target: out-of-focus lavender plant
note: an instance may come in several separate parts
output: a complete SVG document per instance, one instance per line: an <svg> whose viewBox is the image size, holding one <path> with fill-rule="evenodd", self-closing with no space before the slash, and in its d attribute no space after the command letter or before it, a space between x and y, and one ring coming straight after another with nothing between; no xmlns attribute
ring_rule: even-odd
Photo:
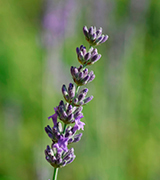
<svg viewBox="0 0 160 180"><path fill-rule="evenodd" d="M83 28L83 32L87 41L89 42L90 46L88 52L85 46L81 45L79 49L77 46L76 50L78 61L82 64L78 68L71 66L70 70L74 83L69 84L68 89L65 84L62 87L62 92L63 96L66 101L66 104L62 99L58 106L54 108L55 113L47 119L52 119L53 123L53 127L47 126L45 130L49 137L52 141L51 147L47 146L45 153L46 160L51 164L54 168L53 180L57 180L58 169L72 162L75 158L74 149L72 148L68 149L68 145L72 143L78 142L82 137L82 133L77 133L77 131L81 129L84 130L85 123L80 120L84 117L82 112L83 106L93 99L94 96L86 97L88 90L86 87L81 90L79 90L81 86L85 85L94 80L95 76L93 71L89 72L86 66L91 65L98 61L101 57L97 50L93 46L101 44L105 42L108 38L108 36L102 34L102 28L96 29L96 27L91 26L88 30L86 26Z"/></svg>

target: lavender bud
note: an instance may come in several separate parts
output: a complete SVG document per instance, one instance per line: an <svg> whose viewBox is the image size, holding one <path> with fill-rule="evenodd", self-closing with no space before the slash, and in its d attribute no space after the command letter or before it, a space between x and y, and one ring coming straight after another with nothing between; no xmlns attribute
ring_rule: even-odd
<svg viewBox="0 0 160 180"><path fill-rule="evenodd" d="M88 91L88 89L86 88L82 90L81 90L79 94L83 93L85 95L85 97Z"/></svg>
<svg viewBox="0 0 160 180"><path fill-rule="evenodd" d="M78 101L82 101L85 97L85 95L84 94L80 94L78 97Z"/></svg>
<svg viewBox="0 0 160 180"><path fill-rule="evenodd" d="M77 142L80 141L81 137L82 137L82 133L78 134L77 133L74 137L74 138L73 142Z"/></svg>
<svg viewBox="0 0 160 180"><path fill-rule="evenodd" d="M72 66L71 65L70 71L72 75L73 77L74 75L74 69L73 71L74 67Z"/></svg>
<svg viewBox="0 0 160 180"><path fill-rule="evenodd" d="M73 128L70 126L68 126L66 130L66 132L71 130Z"/></svg>
<svg viewBox="0 0 160 180"><path fill-rule="evenodd" d="M78 55L79 60L83 61L83 60L84 56L83 58L84 55L82 51L80 51Z"/></svg>
<svg viewBox="0 0 160 180"><path fill-rule="evenodd" d="M88 83L94 80L95 76L94 74L92 75L91 75L88 81Z"/></svg>
<svg viewBox="0 0 160 180"><path fill-rule="evenodd" d="M84 75L84 76L88 75L88 69L87 68L83 71Z"/></svg>
<svg viewBox="0 0 160 180"><path fill-rule="evenodd" d="M87 62L91 57L91 54L90 53L86 53L84 57L84 58Z"/></svg>
<svg viewBox="0 0 160 180"><path fill-rule="evenodd" d="M83 70L83 65L79 65L81 66L78 68L79 73L81 70L82 68Z"/></svg>
<svg viewBox="0 0 160 180"><path fill-rule="evenodd" d="M76 53L79 54L80 50L77 46L76 51Z"/></svg>
<svg viewBox="0 0 160 180"><path fill-rule="evenodd" d="M89 33L90 37L93 35L93 27L92 25L89 29Z"/></svg>
<svg viewBox="0 0 160 180"><path fill-rule="evenodd" d="M72 135L72 131L68 131L67 133L66 131L65 137L67 138Z"/></svg>
<svg viewBox="0 0 160 180"><path fill-rule="evenodd" d="M100 37L102 33L102 28L100 27L96 32L97 37Z"/></svg>
<svg viewBox="0 0 160 180"><path fill-rule="evenodd" d="M93 99L93 96L89 96L91 97L87 97L85 100L84 98L84 104L86 104Z"/></svg>
<svg viewBox="0 0 160 180"><path fill-rule="evenodd" d="M80 81L82 79L84 74L82 73L84 72L80 72L78 78Z"/></svg>
<svg viewBox="0 0 160 180"><path fill-rule="evenodd" d="M77 126L73 126L71 130L73 134L77 131L78 127Z"/></svg>
<svg viewBox="0 0 160 180"><path fill-rule="evenodd" d="M96 33L96 28L97 27L93 26L93 33Z"/></svg>
<svg viewBox="0 0 160 180"><path fill-rule="evenodd" d="M78 113L77 111L74 115L74 119L76 119L81 116L83 115L80 111Z"/></svg>
<svg viewBox="0 0 160 180"><path fill-rule="evenodd" d="M71 73L73 77L77 77L78 71L78 69L77 68L72 66L71 69Z"/></svg>
<svg viewBox="0 0 160 180"><path fill-rule="evenodd" d="M60 106L64 107L64 103L62 99L59 104L59 106Z"/></svg>
<svg viewBox="0 0 160 180"><path fill-rule="evenodd" d="M75 109L74 114L78 112L81 112L83 109L83 107L81 106Z"/></svg>
<svg viewBox="0 0 160 180"><path fill-rule="evenodd" d="M72 113L72 105L69 104L66 112L67 114L68 115Z"/></svg>
<svg viewBox="0 0 160 180"><path fill-rule="evenodd" d="M94 55L91 59L92 64L99 60L101 57L101 55L99 54L95 54L97 55Z"/></svg>
<svg viewBox="0 0 160 180"><path fill-rule="evenodd" d="M67 89L65 85L63 85L62 88L62 92L63 96L69 95L68 94L68 93Z"/></svg>
<svg viewBox="0 0 160 180"><path fill-rule="evenodd" d="M70 160L65 163L68 164L72 163L76 156L74 154L74 156L70 158Z"/></svg>
<svg viewBox="0 0 160 180"><path fill-rule="evenodd" d="M70 82L68 89L68 93L70 98L72 99L75 95L75 86L71 83Z"/></svg>
<svg viewBox="0 0 160 180"><path fill-rule="evenodd" d="M96 38L96 44L99 44L100 42L104 37L104 35L100 36L97 40Z"/></svg>
<svg viewBox="0 0 160 180"><path fill-rule="evenodd" d="M84 57L84 54L86 54L86 47L83 47L81 51L82 51Z"/></svg>
<svg viewBox="0 0 160 180"><path fill-rule="evenodd" d="M91 35L91 40L95 40L96 38L96 34L95 33Z"/></svg>
<svg viewBox="0 0 160 180"><path fill-rule="evenodd" d="M63 130L62 125L59 121L57 124L58 132L60 132L60 134Z"/></svg>
<svg viewBox="0 0 160 180"><path fill-rule="evenodd" d="M86 38L89 39L88 32L88 30L86 26L83 27L83 32Z"/></svg>
<svg viewBox="0 0 160 180"><path fill-rule="evenodd" d="M85 84L87 83L90 78L90 76L88 75L83 79L82 83Z"/></svg>
<svg viewBox="0 0 160 180"><path fill-rule="evenodd" d="M71 113L68 117L67 121L70 122L74 121L73 120L74 115L72 114Z"/></svg>
<svg viewBox="0 0 160 180"><path fill-rule="evenodd" d="M62 120L66 120L67 119L67 115L65 111L62 111L60 118Z"/></svg>
<svg viewBox="0 0 160 180"><path fill-rule="evenodd" d="M104 43L108 38L108 34L107 36L106 34L100 43Z"/></svg>
<svg viewBox="0 0 160 180"><path fill-rule="evenodd" d="M84 46L82 44L80 47L81 52L83 50Z"/></svg>
<svg viewBox="0 0 160 180"><path fill-rule="evenodd" d="M98 53L97 49L93 49L93 51L91 53L92 56L97 55L95 54L99 54Z"/></svg>

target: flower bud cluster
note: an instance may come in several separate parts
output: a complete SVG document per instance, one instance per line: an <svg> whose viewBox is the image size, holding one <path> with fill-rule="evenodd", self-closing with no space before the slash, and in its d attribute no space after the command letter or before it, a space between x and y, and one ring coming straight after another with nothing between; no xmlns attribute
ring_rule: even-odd
<svg viewBox="0 0 160 180"><path fill-rule="evenodd" d="M63 101L60 101L59 106L58 105L55 109L55 111L60 120L62 120L65 124L69 124L74 123L76 119L81 119L83 117L83 113L81 112L83 108L84 107L79 106L81 107L76 108L72 106L73 105L66 103L65 105Z"/></svg>
<svg viewBox="0 0 160 180"><path fill-rule="evenodd" d="M78 59L79 62L83 65L91 65L98 61L101 57L100 53L99 55L97 49L95 49L92 47L90 48L88 52L87 53L86 46L85 48L82 44L79 49L77 46L76 51Z"/></svg>
<svg viewBox="0 0 160 180"><path fill-rule="evenodd" d="M88 41L91 46L93 46L98 45L103 43L108 39L108 35L103 35L102 32L102 28L100 27L97 31L95 26L92 26L88 29L85 25L83 28L83 32L87 41Z"/></svg>
<svg viewBox="0 0 160 180"><path fill-rule="evenodd" d="M46 160L55 168L65 167L64 166L70 163L75 159L74 150L73 148L68 149L68 145L72 143L78 142L82 137L82 133L77 133L78 130L84 130L85 123L80 120L84 117L82 111L83 107L82 106L86 104L93 99L93 96L86 97L88 92L88 88L84 88L79 91L80 86L85 85L94 80L95 76L94 72L92 71L89 72L87 68L84 68L88 65L91 65L98 61L101 57L97 50L92 47L94 45L98 45L104 42L108 39L108 35L102 35L102 28L96 29L96 27L91 26L88 31L86 25L83 30L86 40L90 43L90 48L87 52L86 48L82 45L78 48L76 50L78 61L82 64L78 67L71 66L70 70L74 83L69 83L68 89L64 84L62 87L62 93L66 103L62 99L59 104L59 105L54 108L54 114L47 118L52 119L53 123L53 127L47 126L45 128L46 133L52 141L52 145L47 147L45 151Z"/></svg>
<svg viewBox="0 0 160 180"><path fill-rule="evenodd" d="M59 144L55 144L53 142L50 149L50 146L47 146L46 151L45 149L46 160L55 168L63 167L68 164L72 162L75 159L74 150L75 149L71 148L67 151L65 151L59 147Z"/></svg>
<svg viewBox="0 0 160 180"><path fill-rule="evenodd" d="M72 66L70 70L71 72L72 77L75 83L79 86L85 85L90 82L95 78L94 72L92 71L88 72L88 71L87 67L86 69L83 69L83 67L81 64L79 68L77 68Z"/></svg>
<svg viewBox="0 0 160 180"><path fill-rule="evenodd" d="M70 83L68 87L68 90L64 84L62 87L62 93L65 99L69 104L73 104L73 106L78 106L78 107L86 104L93 99L93 96L87 97L86 97L88 90L87 88L86 88L82 90L78 93L76 95L75 90L75 85L71 83Z"/></svg>

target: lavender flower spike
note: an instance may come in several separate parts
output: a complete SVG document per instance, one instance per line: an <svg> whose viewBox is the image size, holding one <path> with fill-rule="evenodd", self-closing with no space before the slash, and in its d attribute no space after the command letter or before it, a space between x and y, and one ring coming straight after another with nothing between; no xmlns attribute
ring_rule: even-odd
<svg viewBox="0 0 160 180"><path fill-rule="evenodd" d="M96 29L96 27L91 26L88 30L86 26L83 27L83 32L87 41L89 42L90 46L88 50L82 45L76 48L77 58L81 64L78 68L73 66L71 66L70 70L74 83L69 83L68 88L63 83L61 91L66 102L62 100L58 103L60 104L54 108L55 113L47 118L52 119L53 127L50 127L48 124L45 128L46 133L51 140L53 145L47 147L45 151L45 155L46 159L54 168L53 180L57 180L58 168L63 167L71 162L75 159L74 150L73 148L68 149L68 145L76 142L80 141L81 137L82 137L82 133L76 133L80 130L84 130L85 123L80 120L84 117L82 112L84 104L85 105L93 99L92 95L87 98L88 89L86 88L78 89L94 80L95 76L94 72L92 71L89 72L86 66L91 65L98 61L102 55L98 54L98 50L92 47L93 46L101 44L107 40L108 36L102 34L102 28Z"/></svg>

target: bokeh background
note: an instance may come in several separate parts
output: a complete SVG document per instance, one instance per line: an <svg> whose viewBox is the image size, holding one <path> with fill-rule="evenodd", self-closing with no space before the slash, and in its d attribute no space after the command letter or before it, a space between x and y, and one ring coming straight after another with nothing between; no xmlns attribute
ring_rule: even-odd
<svg viewBox="0 0 160 180"><path fill-rule="evenodd" d="M51 122L46 118L54 113L53 108L58 105L62 98L61 89L62 84L67 84L72 81L70 74L70 66L79 66L76 56L75 48L82 44L88 47L82 32L83 25L102 27L104 33L109 35L108 41L97 48L102 56L101 60L89 68L94 70L96 77L94 81L86 86L89 88L89 95L94 95L94 99L83 109L84 116L83 120L86 124L84 133L80 142L74 145L76 158L73 163L59 170L58 179L73 180L160 180L160 174L160 4L159 0L40 0L0 0L0 7L0 180L42 180L52 178L53 169L44 158L44 150L51 142L44 131L44 127Z"/></svg>

